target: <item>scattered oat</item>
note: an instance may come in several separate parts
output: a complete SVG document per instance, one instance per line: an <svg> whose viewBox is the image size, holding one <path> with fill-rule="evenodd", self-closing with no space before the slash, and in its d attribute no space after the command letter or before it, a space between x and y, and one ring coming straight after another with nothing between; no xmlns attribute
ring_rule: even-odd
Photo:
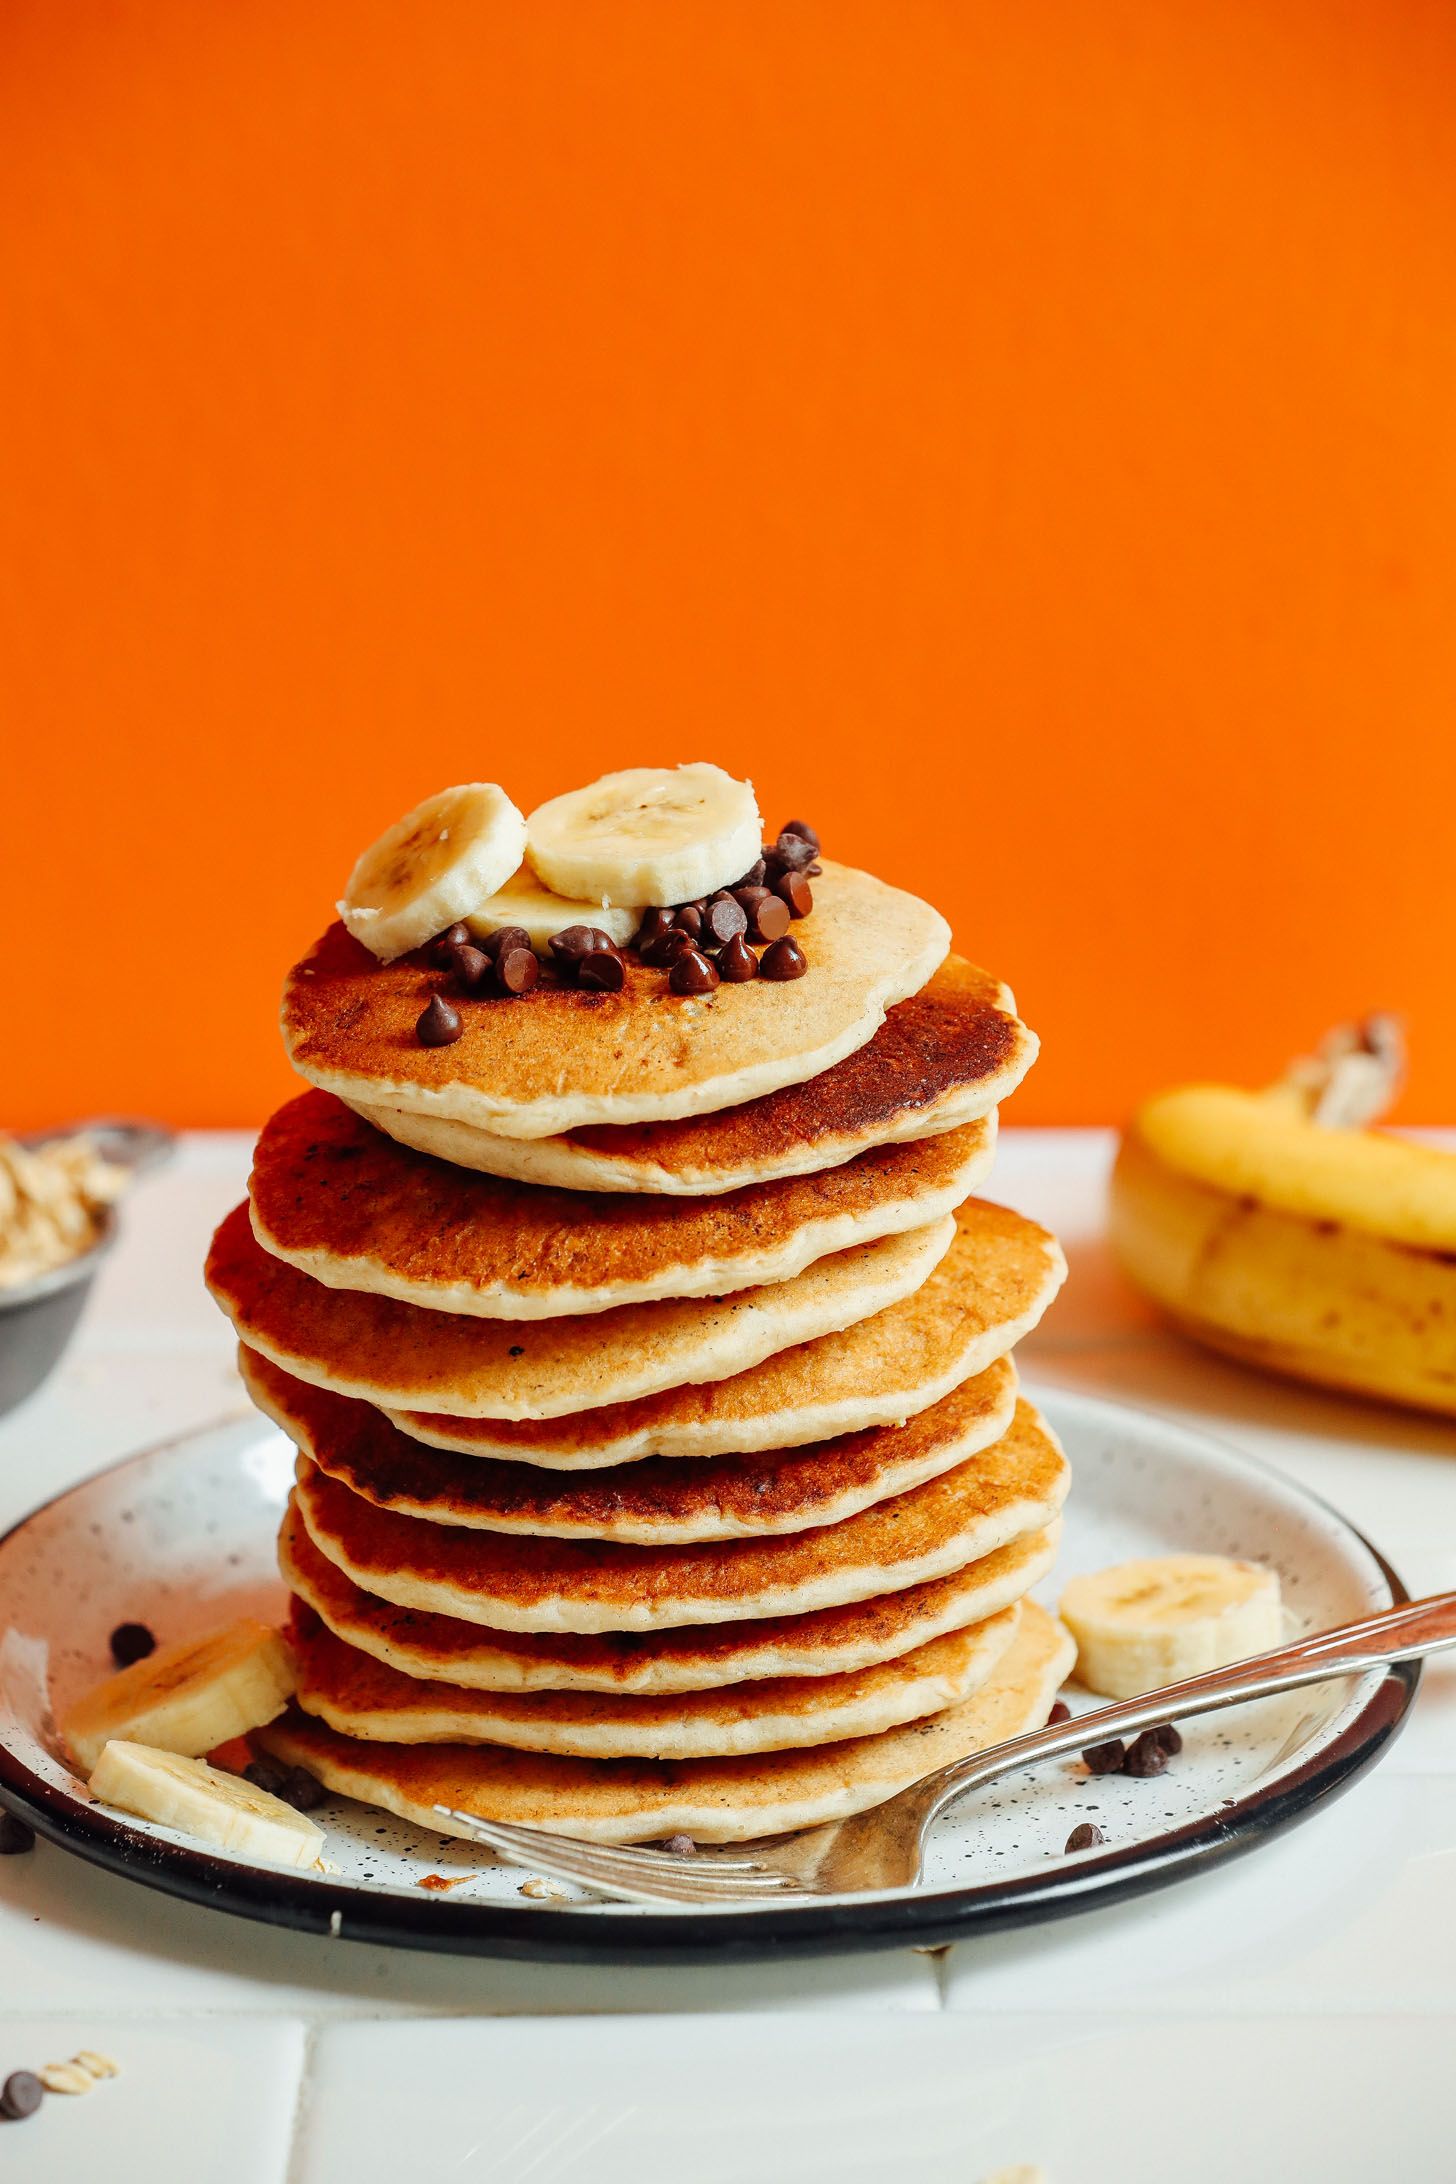
<svg viewBox="0 0 1456 2184"><path fill-rule="evenodd" d="M94 2080L113 2078L120 2074L120 2067L114 2059L97 2051L87 2049L79 2051L74 2058L75 2063L88 2072Z"/></svg>
<svg viewBox="0 0 1456 2184"><path fill-rule="evenodd" d="M80 2095L89 2092L95 2083L92 2074L77 2062L45 2064L37 2074L45 2089L52 2094Z"/></svg>
<svg viewBox="0 0 1456 2184"><path fill-rule="evenodd" d="M538 1876L531 1876L521 1884L519 1892L522 1896L536 1900L559 1901L569 1900L569 1892L557 1883Z"/></svg>

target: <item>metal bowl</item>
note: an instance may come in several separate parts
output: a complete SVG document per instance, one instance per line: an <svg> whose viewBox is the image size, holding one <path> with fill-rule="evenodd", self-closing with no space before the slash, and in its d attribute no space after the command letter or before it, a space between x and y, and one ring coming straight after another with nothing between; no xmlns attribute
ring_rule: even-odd
<svg viewBox="0 0 1456 2184"><path fill-rule="evenodd" d="M96 1272L119 1232L115 1208L107 1210L94 1244L74 1258L12 1289L0 1289L0 1416L5 1414L40 1388L62 1356L83 1313ZM134 1178L167 1160L175 1140L164 1128L146 1123L108 1120L28 1135L21 1141L33 1146L76 1135L89 1135L106 1158L131 1169Z"/></svg>

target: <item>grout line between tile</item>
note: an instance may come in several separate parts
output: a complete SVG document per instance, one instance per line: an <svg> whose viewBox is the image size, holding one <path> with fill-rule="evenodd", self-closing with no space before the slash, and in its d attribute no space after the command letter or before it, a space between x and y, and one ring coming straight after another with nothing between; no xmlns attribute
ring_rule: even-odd
<svg viewBox="0 0 1456 2184"><path fill-rule="evenodd" d="M328 2020L308 2019L303 2024L303 2045L290 2128L289 2149L283 2184L297 2184L302 2175L302 2165L311 2117L314 2063L319 2036Z"/></svg>

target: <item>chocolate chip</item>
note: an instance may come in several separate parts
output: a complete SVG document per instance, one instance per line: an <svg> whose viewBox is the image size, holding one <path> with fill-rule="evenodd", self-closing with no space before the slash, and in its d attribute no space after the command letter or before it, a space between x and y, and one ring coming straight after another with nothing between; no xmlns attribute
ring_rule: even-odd
<svg viewBox="0 0 1456 2184"><path fill-rule="evenodd" d="M457 921L435 938L430 947L431 959L441 968L450 968L454 950L469 943L471 939L470 931L465 924Z"/></svg>
<svg viewBox="0 0 1456 2184"><path fill-rule="evenodd" d="M797 919L808 915L813 906L813 893L807 879L802 873L791 871L781 875L775 885L775 894L786 903L793 918Z"/></svg>
<svg viewBox="0 0 1456 2184"><path fill-rule="evenodd" d="M1141 1733L1127 1750L1121 1770L1125 1775L1141 1778L1153 1777L1162 1773L1168 1765L1170 1754L1159 1740L1157 1730L1149 1729Z"/></svg>
<svg viewBox="0 0 1456 2184"><path fill-rule="evenodd" d="M288 1771L285 1790L281 1793L289 1803L302 1812L314 1811L327 1800L329 1792L316 1776L301 1766L295 1766Z"/></svg>
<svg viewBox="0 0 1456 2184"><path fill-rule="evenodd" d="M759 905L753 919L751 936L765 943L776 942L787 934L792 918L790 907L779 895L770 892Z"/></svg>
<svg viewBox="0 0 1456 2184"><path fill-rule="evenodd" d="M473 996L488 990L494 975L494 967L491 957L478 947L468 944L454 948L451 965L456 981L463 991Z"/></svg>
<svg viewBox="0 0 1456 2184"><path fill-rule="evenodd" d="M700 936L703 929L703 914L696 904L686 904L675 912L674 923L677 929L687 933L695 942Z"/></svg>
<svg viewBox="0 0 1456 2184"><path fill-rule="evenodd" d="M0 2090L0 2115L9 2120L24 2120L37 2111L44 2097L44 2089L39 2078L26 2070L9 2074Z"/></svg>
<svg viewBox="0 0 1456 2184"><path fill-rule="evenodd" d="M1068 1721L1071 1717L1071 1711L1066 1702L1058 1700L1051 1708L1048 1718L1048 1725L1057 1725Z"/></svg>
<svg viewBox="0 0 1456 2184"><path fill-rule="evenodd" d="M1095 1847L1105 1840L1102 1829L1096 1824L1085 1822L1080 1824L1071 1831L1065 1845L1065 1853L1076 1853Z"/></svg>
<svg viewBox="0 0 1456 2184"><path fill-rule="evenodd" d="M744 887L762 885L766 878L766 861L761 856L738 881L734 883L732 893Z"/></svg>
<svg viewBox="0 0 1456 2184"><path fill-rule="evenodd" d="M1121 1770L1127 1749L1121 1739L1113 1739L1084 1750L1082 1757L1090 1772L1095 1775L1115 1773Z"/></svg>
<svg viewBox="0 0 1456 2184"><path fill-rule="evenodd" d="M553 959L564 968L573 969L587 956L611 945L609 937L597 929L581 922L564 928L550 938L549 947Z"/></svg>
<svg viewBox="0 0 1456 2184"><path fill-rule="evenodd" d="M267 1757L252 1760L243 1770L243 1778L267 1794L280 1797L285 1795L289 1772L287 1768Z"/></svg>
<svg viewBox="0 0 1456 2184"><path fill-rule="evenodd" d="M645 911L640 925L632 943L640 951L662 934L673 928L674 912L671 908L655 907Z"/></svg>
<svg viewBox="0 0 1456 2184"><path fill-rule="evenodd" d="M792 938L784 937L776 940L765 950L760 960L760 975L773 980L782 981L795 979L804 975L808 967L803 951Z"/></svg>
<svg viewBox="0 0 1456 2184"><path fill-rule="evenodd" d="M1146 1733L1157 1740L1170 1757L1178 1755L1183 1750L1183 1740L1179 1731L1171 1721L1156 1725Z"/></svg>
<svg viewBox="0 0 1456 2184"><path fill-rule="evenodd" d="M815 861L817 846L798 835L785 830L779 836L768 855L767 862L781 871L802 870Z"/></svg>
<svg viewBox="0 0 1456 2184"><path fill-rule="evenodd" d="M722 948L717 959L720 978L733 983L747 982L758 976L759 966L755 953L740 934L732 937Z"/></svg>
<svg viewBox="0 0 1456 2184"><path fill-rule="evenodd" d="M748 921L746 910L730 895L725 895L710 902L704 915L703 924L704 939L720 948L735 937L746 933Z"/></svg>
<svg viewBox="0 0 1456 2184"><path fill-rule="evenodd" d="M533 948L514 946L499 953L496 963L496 976L502 989L508 995L517 996L527 993L537 985L540 973L540 966Z"/></svg>
<svg viewBox="0 0 1456 2184"><path fill-rule="evenodd" d="M462 1035L463 1023L459 1014L438 992L433 997L417 1021L416 1034L420 1044L429 1047L441 1047L452 1043Z"/></svg>
<svg viewBox="0 0 1456 2184"><path fill-rule="evenodd" d="M493 961L497 961L502 952L509 949L532 946L529 934L519 925L498 928L477 944Z"/></svg>
<svg viewBox="0 0 1456 2184"><path fill-rule="evenodd" d="M578 984L585 989L606 992L619 992L625 983L625 965L615 948L595 951L583 957L577 967Z"/></svg>
<svg viewBox="0 0 1456 2184"><path fill-rule="evenodd" d="M697 1847L695 1840L685 1833L676 1833L665 1840L663 1848L672 1855L685 1856L695 1855Z"/></svg>
<svg viewBox="0 0 1456 2184"><path fill-rule="evenodd" d="M20 1855L34 1850L36 1839L34 1831L17 1816L0 1808L0 1855Z"/></svg>
<svg viewBox="0 0 1456 2184"><path fill-rule="evenodd" d="M781 831L781 835L792 835L808 842L816 852L822 848L821 837L812 825L801 819L790 819Z"/></svg>
<svg viewBox="0 0 1456 2184"><path fill-rule="evenodd" d="M693 951L694 945L691 935L675 927L655 938L642 952L642 960L653 967L669 968L684 955Z"/></svg>
<svg viewBox="0 0 1456 2184"><path fill-rule="evenodd" d="M804 868L805 877L811 880L821 875L825 867L817 860Z"/></svg>
<svg viewBox="0 0 1456 2184"><path fill-rule="evenodd" d="M150 1628L139 1622L125 1622L115 1628L110 1635L109 1646L113 1658L119 1666L126 1667L148 1656L156 1649L156 1639Z"/></svg>
<svg viewBox="0 0 1456 2184"><path fill-rule="evenodd" d="M691 947L674 962L668 980L670 991L680 995L702 994L716 988L720 983L719 972L709 958Z"/></svg>

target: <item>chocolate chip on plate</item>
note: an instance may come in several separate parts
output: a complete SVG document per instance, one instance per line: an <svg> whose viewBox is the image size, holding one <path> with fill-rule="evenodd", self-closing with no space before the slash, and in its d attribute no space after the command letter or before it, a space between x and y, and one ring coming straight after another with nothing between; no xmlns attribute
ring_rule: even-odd
<svg viewBox="0 0 1456 2184"><path fill-rule="evenodd" d="M625 968L622 958L615 948L594 950L581 958L577 967L578 984L584 989L605 992L619 992L625 983Z"/></svg>
<svg viewBox="0 0 1456 2184"><path fill-rule="evenodd" d="M17 2071L9 2075L0 2089L0 2115L9 2120L22 2120L37 2112L44 2097L44 2089L37 2075L27 2071Z"/></svg>
<svg viewBox="0 0 1456 2184"><path fill-rule="evenodd" d="M540 965L533 949L527 946L503 949L496 959L496 976L504 993L511 996L520 996L530 991L537 985L540 975Z"/></svg>
<svg viewBox="0 0 1456 2184"><path fill-rule="evenodd" d="M28 1853L34 1849L36 1840L35 1832L17 1816L0 1808L0 1855L18 1855Z"/></svg>
<svg viewBox="0 0 1456 2184"><path fill-rule="evenodd" d="M1071 1710L1065 1701L1059 1700L1053 1704L1048 1716L1048 1725L1057 1725L1068 1721L1071 1717Z"/></svg>
<svg viewBox="0 0 1456 2184"><path fill-rule="evenodd" d="M300 1766L295 1766L287 1771L285 1788L280 1793L286 1801L302 1812L312 1811L327 1801L329 1793L324 1784L308 1770Z"/></svg>
<svg viewBox="0 0 1456 2184"><path fill-rule="evenodd" d="M1175 1725L1170 1721L1155 1725L1146 1733L1156 1739L1170 1757L1179 1755L1183 1748L1183 1739Z"/></svg>
<svg viewBox="0 0 1456 2184"><path fill-rule="evenodd" d="M126 1667L148 1656L156 1649L156 1639L150 1629L142 1623L133 1621L120 1624L110 1634L109 1645L112 1656L119 1666Z"/></svg>
<svg viewBox="0 0 1456 2184"><path fill-rule="evenodd" d="M494 977L494 965L490 956L477 946L466 943L454 948L450 966L461 989L468 994L478 995L488 989Z"/></svg>
<svg viewBox="0 0 1456 2184"><path fill-rule="evenodd" d="M453 950L471 942L471 932L464 923L456 922L437 936L430 946L431 959L441 968L451 968Z"/></svg>
<svg viewBox="0 0 1456 2184"><path fill-rule="evenodd" d="M420 1044L429 1047L442 1047L459 1039L463 1030L462 1016L437 992L417 1020L416 1034Z"/></svg>
<svg viewBox="0 0 1456 2184"><path fill-rule="evenodd" d="M668 980L670 991L680 995L695 995L709 992L720 984L719 972L710 959L697 950L691 948L673 963Z"/></svg>
<svg viewBox="0 0 1456 2184"><path fill-rule="evenodd" d="M813 892L806 877L801 872L789 871L781 875L775 886L775 894L786 903L793 918L798 919L808 915L813 906Z"/></svg>
<svg viewBox="0 0 1456 2184"><path fill-rule="evenodd" d="M1112 1739L1084 1750L1082 1757L1090 1772L1095 1775L1115 1773L1121 1771L1126 1753L1126 1747L1121 1739Z"/></svg>
<svg viewBox="0 0 1456 2184"><path fill-rule="evenodd" d="M1095 1847L1105 1841L1102 1829L1094 1823L1084 1822L1075 1827L1068 1836L1065 1846L1065 1853L1076 1853Z"/></svg>
<svg viewBox="0 0 1456 2184"><path fill-rule="evenodd" d="M710 902L703 917L703 939L712 945L721 947L734 938L747 932L748 918L744 907L731 895L723 895Z"/></svg>
<svg viewBox="0 0 1456 2184"><path fill-rule="evenodd" d="M722 948L717 959L720 978L732 983L748 982L758 975L759 965L755 954L741 934L732 937Z"/></svg>
<svg viewBox="0 0 1456 2184"><path fill-rule="evenodd" d="M1167 1768L1171 1754L1160 1740L1157 1729L1150 1729L1142 1732L1127 1749L1121 1771L1128 1776L1143 1778L1159 1775Z"/></svg>
<svg viewBox="0 0 1456 2184"><path fill-rule="evenodd" d="M808 967L807 960L797 942L788 936L776 940L765 950L760 960L760 976L781 981L795 979L804 975Z"/></svg>

